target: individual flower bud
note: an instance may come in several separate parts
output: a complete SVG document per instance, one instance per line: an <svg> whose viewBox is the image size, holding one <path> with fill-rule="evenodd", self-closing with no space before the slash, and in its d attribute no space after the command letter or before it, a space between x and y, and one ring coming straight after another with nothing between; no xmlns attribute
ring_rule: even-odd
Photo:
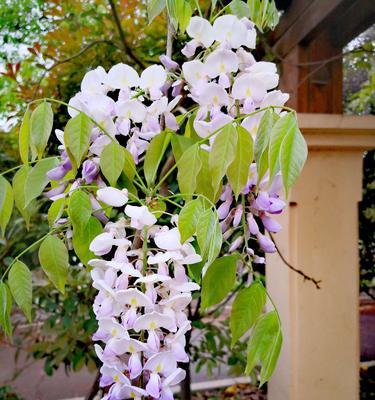
<svg viewBox="0 0 375 400"><path fill-rule="evenodd" d="M233 227L237 227L239 224L241 220L243 212L243 208L241 204L239 205L238 205L235 211L234 216L233 223Z"/></svg>
<svg viewBox="0 0 375 400"><path fill-rule="evenodd" d="M254 235L257 235L259 231L259 228L257 223L256 222L252 213L248 213L246 217L249 230L250 233Z"/></svg>
<svg viewBox="0 0 375 400"><path fill-rule="evenodd" d="M276 249L275 245L272 240L268 237L260 233L257 234L258 242L263 251L267 253L272 253L276 252Z"/></svg>
<svg viewBox="0 0 375 400"><path fill-rule="evenodd" d="M128 201L128 191L127 189L123 189L121 190L116 188L110 187L107 187L97 190L96 195L97 200L114 207L120 207L125 205Z"/></svg>
<svg viewBox="0 0 375 400"><path fill-rule="evenodd" d="M243 236L239 236L233 241L228 251L230 253L234 251L240 247L243 242L244 239Z"/></svg>
<svg viewBox="0 0 375 400"><path fill-rule="evenodd" d="M82 171L82 178L89 184L93 182L97 175L99 171L99 169L98 164L91 160L87 160L83 162Z"/></svg>
<svg viewBox="0 0 375 400"><path fill-rule="evenodd" d="M172 71L176 70L178 67L179 66L177 62L173 61L171 58L166 55L162 55L159 57L160 61L167 70Z"/></svg>
<svg viewBox="0 0 375 400"><path fill-rule="evenodd" d="M261 216L261 218L264 227L270 232L275 233L279 232L282 228L280 224L277 221L270 217L265 215Z"/></svg>

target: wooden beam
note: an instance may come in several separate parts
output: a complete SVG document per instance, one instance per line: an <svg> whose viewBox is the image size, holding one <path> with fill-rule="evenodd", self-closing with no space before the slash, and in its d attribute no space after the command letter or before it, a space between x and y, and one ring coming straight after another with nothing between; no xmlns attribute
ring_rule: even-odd
<svg viewBox="0 0 375 400"><path fill-rule="evenodd" d="M339 14L335 16L334 20L328 25L328 29L331 42L334 47L343 47L353 39L372 25L375 21L375 0L361 0L359 1L353 1L349 6L344 8Z"/></svg>
<svg viewBox="0 0 375 400"><path fill-rule="evenodd" d="M334 12L341 3L348 0L313 0L303 9L302 13L299 13L298 18L291 21L292 17L288 17L288 13L293 17L293 4L290 10L284 16L286 20L285 24L289 25L289 27L274 45L272 49L277 55L283 57L293 48L305 40L314 31L323 24L326 19Z"/></svg>

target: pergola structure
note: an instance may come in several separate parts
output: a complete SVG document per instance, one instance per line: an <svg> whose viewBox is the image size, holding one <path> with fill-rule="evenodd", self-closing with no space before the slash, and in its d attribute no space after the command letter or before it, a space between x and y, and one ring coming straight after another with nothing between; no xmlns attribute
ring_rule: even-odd
<svg viewBox="0 0 375 400"><path fill-rule="evenodd" d="M281 61L281 89L291 94L289 105L298 111L299 125L309 145L309 156L301 176L289 197L286 213L279 217L285 229L275 237L279 250L289 262L309 275L322 280L320 290L288 268L277 253L268 257L266 276L268 288L278 306L283 325L284 341L281 355L276 371L269 384L269 400L359 400L359 283L358 218L358 203L361 199L362 185L362 163L364 151L375 147L375 116L342 116L342 49L350 41L375 22L375 0L294 0L278 2L278 9L285 9L279 24L272 37L272 49Z"/></svg>

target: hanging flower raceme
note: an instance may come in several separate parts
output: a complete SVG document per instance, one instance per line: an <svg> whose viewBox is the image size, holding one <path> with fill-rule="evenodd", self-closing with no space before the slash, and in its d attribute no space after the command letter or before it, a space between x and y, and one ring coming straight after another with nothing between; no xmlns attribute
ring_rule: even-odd
<svg viewBox="0 0 375 400"><path fill-rule="evenodd" d="M200 288L197 284L189 283L185 266L202 260L189 243L182 244L178 228L165 225L156 225L157 220L146 206L125 205L128 200L126 191L110 187L97 190L97 198L104 203L116 207L124 208L125 216L114 223L107 223L104 232L96 237L90 245L90 251L104 258L91 260L93 285L98 291L94 304L94 311L98 321L98 329L93 338L103 344L94 346L102 364L100 386L110 387L105 398L112 399L138 398L149 396L166 400L173 398L171 387L184 379L185 373L176 363L189 361L185 349L185 333L192 328L184 311L192 299L191 292Z"/></svg>

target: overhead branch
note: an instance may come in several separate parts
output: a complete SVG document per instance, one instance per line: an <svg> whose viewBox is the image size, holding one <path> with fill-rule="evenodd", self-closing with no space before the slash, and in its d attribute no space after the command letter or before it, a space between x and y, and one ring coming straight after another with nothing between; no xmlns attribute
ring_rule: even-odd
<svg viewBox="0 0 375 400"><path fill-rule="evenodd" d="M105 43L105 44L114 45L114 43L110 40L102 39L104 40L96 40L90 43L84 47L77 53L64 59L55 61L52 65L44 70L43 73L39 79L34 90L33 96L32 99L34 99L38 91L43 80L47 74L49 72L58 66L71 61L79 57L94 46L98 44Z"/></svg>
<svg viewBox="0 0 375 400"><path fill-rule="evenodd" d="M132 59L135 63L139 65L142 69L145 68L145 65L139 57L134 53L132 49L128 44L126 40L125 33L122 27L121 23L115 4L113 0L108 0L108 1L110 5L113 17L117 28L121 43L122 46L125 54Z"/></svg>
<svg viewBox="0 0 375 400"><path fill-rule="evenodd" d="M289 263L281 252L274 239L272 234L269 232L270 237L273 242L275 246L276 250L284 264L290 269L303 277L304 280L310 281L314 284L317 289L321 289L320 285L322 281L314 278L306 274L301 270L295 267Z"/></svg>

